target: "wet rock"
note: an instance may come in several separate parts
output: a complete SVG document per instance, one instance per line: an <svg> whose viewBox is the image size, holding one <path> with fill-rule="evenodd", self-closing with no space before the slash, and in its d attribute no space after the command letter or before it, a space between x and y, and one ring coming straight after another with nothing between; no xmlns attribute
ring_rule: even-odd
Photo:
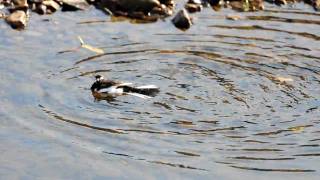
<svg viewBox="0 0 320 180"><path fill-rule="evenodd" d="M284 5L288 4L287 3L287 1L285 0L274 0L274 3L279 6Z"/></svg>
<svg viewBox="0 0 320 180"><path fill-rule="evenodd" d="M317 11L319 11L320 9L320 0L305 0L305 3L310 4L312 7L313 5L313 8Z"/></svg>
<svg viewBox="0 0 320 180"><path fill-rule="evenodd" d="M100 0L95 3L96 7L104 11L107 11L109 15L110 14L114 14L114 15L118 14L118 12L126 13L143 12L144 14L148 14L153 8L158 7L160 6L160 2L157 0Z"/></svg>
<svg viewBox="0 0 320 180"><path fill-rule="evenodd" d="M1 12L0 13L0 19L5 18L5 13Z"/></svg>
<svg viewBox="0 0 320 180"><path fill-rule="evenodd" d="M205 0L212 6L216 6L220 5L220 1L222 0Z"/></svg>
<svg viewBox="0 0 320 180"><path fill-rule="evenodd" d="M166 5L168 7L174 7L175 5L175 4L174 0L160 0L160 3Z"/></svg>
<svg viewBox="0 0 320 180"><path fill-rule="evenodd" d="M34 11L41 15L42 15L46 14L47 10L47 6L43 5L44 4L40 4L36 5L35 3L35 7Z"/></svg>
<svg viewBox="0 0 320 180"><path fill-rule="evenodd" d="M12 1L10 0L0 0L0 4L5 5L3 6L8 6L12 5Z"/></svg>
<svg viewBox="0 0 320 180"><path fill-rule="evenodd" d="M56 2L52 0L45 0L41 3L46 6L46 14L51 14L57 11L60 7L60 5Z"/></svg>
<svg viewBox="0 0 320 180"><path fill-rule="evenodd" d="M84 10L88 9L90 7L89 3L85 0L56 0L62 4L62 11L69 11Z"/></svg>
<svg viewBox="0 0 320 180"><path fill-rule="evenodd" d="M188 2L186 3L193 4L202 4L202 1L200 0L188 0Z"/></svg>
<svg viewBox="0 0 320 180"><path fill-rule="evenodd" d="M154 7L160 6L160 2L157 0L117 0L118 5L124 10L130 12L134 12L143 11L141 12L147 13L151 11Z"/></svg>
<svg viewBox="0 0 320 180"><path fill-rule="evenodd" d="M158 7L154 7L151 11L150 13L154 15L166 16L170 16L174 13L173 12L171 8L166 6L167 5L162 4Z"/></svg>
<svg viewBox="0 0 320 180"><path fill-rule="evenodd" d="M264 4L263 0L249 0L249 9L250 11L254 11L263 10L264 8Z"/></svg>
<svg viewBox="0 0 320 180"><path fill-rule="evenodd" d="M279 6L284 5L288 4L287 3L287 1L285 0L264 0L267 2L275 4Z"/></svg>
<svg viewBox="0 0 320 180"><path fill-rule="evenodd" d="M33 3L38 4L43 2L45 0L28 0L29 3Z"/></svg>
<svg viewBox="0 0 320 180"><path fill-rule="evenodd" d="M190 13L200 12L202 9L202 5L200 4L201 5L196 4L192 4L188 3L185 5L185 9Z"/></svg>
<svg viewBox="0 0 320 180"><path fill-rule="evenodd" d="M192 24L192 21L188 13L185 9L181 10L180 10L172 20L172 22L175 26L176 27L183 30L186 30L190 28Z"/></svg>
<svg viewBox="0 0 320 180"><path fill-rule="evenodd" d="M9 7L9 12L11 12L11 13L18 10L22 10L26 12L27 12L29 6L28 5L27 0L13 0L12 2L13 6L11 5L10 9Z"/></svg>
<svg viewBox="0 0 320 180"><path fill-rule="evenodd" d="M12 13L6 18L6 22L11 25L12 28L17 29L21 29L25 28L25 27L27 24L27 16L26 12L21 10L18 10Z"/></svg>
<svg viewBox="0 0 320 180"><path fill-rule="evenodd" d="M27 0L13 0L13 5L14 3L15 8L23 8L27 9L28 7L28 5Z"/></svg>
<svg viewBox="0 0 320 180"><path fill-rule="evenodd" d="M314 0L313 5L314 9L318 11L320 10L320 0Z"/></svg>
<svg viewBox="0 0 320 180"><path fill-rule="evenodd" d="M187 4L185 5L185 9L189 12L191 13L198 12L202 10L202 1L198 0L188 0Z"/></svg>
<svg viewBox="0 0 320 180"><path fill-rule="evenodd" d="M240 11L245 11L246 6L244 5L242 1L232 1L228 3L228 7L229 5L233 10Z"/></svg>
<svg viewBox="0 0 320 180"><path fill-rule="evenodd" d="M231 7L234 10L242 12L245 11L254 11L263 10L264 8L263 0L250 0L242 1L238 1L232 0L234 1L228 1L228 3L226 5Z"/></svg>

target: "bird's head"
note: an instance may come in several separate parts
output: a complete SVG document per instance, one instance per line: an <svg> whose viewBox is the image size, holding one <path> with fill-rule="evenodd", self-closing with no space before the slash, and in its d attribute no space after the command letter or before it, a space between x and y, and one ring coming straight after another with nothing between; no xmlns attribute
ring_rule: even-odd
<svg viewBox="0 0 320 180"><path fill-rule="evenodd" d="M100 75L97 75L95 76L96 82L101 82L104 78L104 77Z"/></svg>

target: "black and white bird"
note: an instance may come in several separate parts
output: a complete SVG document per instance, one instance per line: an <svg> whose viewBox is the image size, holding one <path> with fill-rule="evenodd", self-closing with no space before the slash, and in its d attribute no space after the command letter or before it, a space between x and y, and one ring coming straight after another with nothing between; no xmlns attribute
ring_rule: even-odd
<svg viewBox="0 0 320 180"><path fill-rule="evenodd" d="M130 95L138 97L145 99L148 99L153 97L159 92L159 88L157 86L153 85L147 85L134 87L133 84L134 83L118 82L104 79L102 75L96 75L95 78L96 79L94 83L93 83L91 87L91 91L93 96L98 99L111 98L122 95Z"/></svg>

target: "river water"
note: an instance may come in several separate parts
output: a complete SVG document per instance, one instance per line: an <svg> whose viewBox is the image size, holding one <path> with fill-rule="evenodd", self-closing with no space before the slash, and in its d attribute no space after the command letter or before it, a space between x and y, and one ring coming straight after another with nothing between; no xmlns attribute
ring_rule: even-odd
<svg viewBox="0 0 320 180"><path fill-rule="evenodd" d="M229 9L223 9L217 12L207 8L193 16L195 25L185 32L177 29L170 23L170 18L147 24L137 24L131 21L111 18L93 8L83 12L58 12L47 17L32 14L27 29L23 31L12 30L5 22L0 21L0 87L0 144L0 179L33 179L38 178L61 179L103 179L107 178L128 179L259 179L318 179L320 175L320 38L320 14L308 6L301 4L280 8L267 4L265 12L238 13ZM155 84L162 90L154 99L146 100L128 96L121 96L112 101L95 101L89 89L97 73L114 80L134 82L138 85ZM104 51L101 55L84 48L76 49L79 45L78 35L88 44ZM236 21L225 19L230 15L237 15L240 19Z"/></svg>

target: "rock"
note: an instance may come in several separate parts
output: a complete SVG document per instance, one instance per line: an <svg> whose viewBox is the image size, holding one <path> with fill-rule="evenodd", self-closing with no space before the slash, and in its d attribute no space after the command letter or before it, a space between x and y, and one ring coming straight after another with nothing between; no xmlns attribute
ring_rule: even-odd
<svg viewBox="0 0 320 180"><path fill-rule="evenodd" d="M200 12L202 9L202 5L200 4L187 3L185 6L185 8L189 13Z"/></svg>
<svg viewBox="0 0 320 180"><path fill-rule="evenodd" d="M160 2L157 0L117 0L118 5L124 10L128 12L143 11L141 12L147 13L151 11L154 7L160 6Z"/></svg>
<svg viewBox="0 0 320 180"><path fill-rule="evenodd" d="M263 0L249 0L249 5L250 3L249 7L250 11L254 11L263 10L264 8Z"/></svg>
<svg viewBox="0 0 320 180"><path fill-rule="evenodd" d="M0 19L5 18L5 13L4 13L0 11Z"/></svg>
<svg viewBox="0 0 320 180"><path fill-rule="evenodd" d="M319 11L320 9L320 0L313 0L312 5L316 11Z"/></svg>
<svg viewBox="0 0 320 180"><path fill-rule="evenodd" d="M28 0L29 5L30 3L34 3L38 4L43 2L45 0Z"/></svg>
<svg viewBox="0 0 320 180"><path fill-rule="evenodd" d="M284 5L288 4L287 3L287 1L285 0L264 0L267 2L275 4L279 6Z"/></svg>
<svg viewBox="0 0 320 180"><path fill-rule="evenodd" d="M107 12L114 15L121 14L132 14L138 12L143 12L145 16L146 15L147 15L156 7L161 7L160 1L156 0L100 0L95 3L95 6L100 9Z"/></svg>
<svg viewBox="0 0 320 180"><path fill-rule="evenodd" d="M274 3L279 6L284 5L288 4L287 3L287 1L285 0L274 0Z"/></svg>
<svg viewBox="0 0 320 180"><path fill-rule="evenodd" d="M210 4L210 6L211 6L213 10L218 11L221 9L221 4L223 3L220 3L224 1L222 0L205 0L205 3Z"/></svg>
<svg viewBox="0 0 320 180"><path fill-rule="evenodd" d="M231 6L232 9L238 11L245 11L246 8L250 8L248 7L246 7L242 1L232 1L227 5Z"/></svg>
<svg viewBox="0 0 320 180"><path fill-rule="evenodd" d="M47 6L46 6L42 4L38 4L38 6L37 4L34 11L41 15L42 15L46 14L47 10Z"/></svg>
<svg viewBox="0 0 320 180"><path fill-rule="evenodd" d="M202 4L202 1L200 0L188 0L188 2L186 3L191 4Z"/></svg>
<svg viewBox="0 0 320 180"><path fill-rule="evenodd" d="M181 10L180 10L172 20L172 22L175 26L176 27L183 30L186 30L190 28L192 24L192 21L189 15L185 9Z"/></svg>
<svg viewBox="0 0 320 180"><path fill-rule="evenodd" d="M15 7L28 7L28 5L27 0L13 0L13 5L14 3Z"/></svg>
<svg viewBox="0 0 320 180"><path fill-rule="evenodd" d="M220 5L220 0L205 0L212 6L216 6Z"/></svg>
<svg viewBox="0 0 320 180"><path fill-rule="evenodd" d="M11 0L0 0L0 4L1 4L5 6L10 6L11 4Z"/></svg>
<svg viewBox="0 0 320 180"><path fill-rule="evenodd" d="M160 0L160 3L166 5L168 7L174 7L175 5L175 4L174 0Z"/></svg>
<svg viewBox="0 0 320 180"><path fill-rule="evenodd" d="M89 3L85 0L58 0L58 2L61 2L62 6L62 11L69 11L84 10L88 9L90 7Z"/></svg>
<svg viewBox="0 0 320 180"><path fill-rule="evenodd" d="M6 22L11 25L12 28L17 29L21 29L25 28L25 27L27 24L27 16L26 12L25 12L21 10L18 10L12 13L6 18Z"/></svg>
<svg viewBox="0 0 320 180"><path fill-rule="evenodd" d="M150 13L153 15L167 16L171 16L173 13L172 9L167 7L166 5L162 4L158 7L155 7L152 9Z"/></svg>
<svg viewBox="0 0 320 180"><path fill-rule="evenodd" d="M60 7L60 5L56 2L52 0L45 0L41 3L44 5L45 5L47 10L46 9L46 14L51 14L58 10Z"/></svg>
<svg viewBox="0 0 320 180"><path fill-rule="evenodd" d="M12 1L14 6L14 7L9 10L12 12L18 10L22 10L26 12L28 9L28 4L27 0L14 0Z"/></svg>
<svg viewBox="0 0 320 180"><path fill-rule="evenodd" d="M319 11L320 9L320 0L304 0L304 2L312 6L313 6L313 8L317 11Z"/></svg>

